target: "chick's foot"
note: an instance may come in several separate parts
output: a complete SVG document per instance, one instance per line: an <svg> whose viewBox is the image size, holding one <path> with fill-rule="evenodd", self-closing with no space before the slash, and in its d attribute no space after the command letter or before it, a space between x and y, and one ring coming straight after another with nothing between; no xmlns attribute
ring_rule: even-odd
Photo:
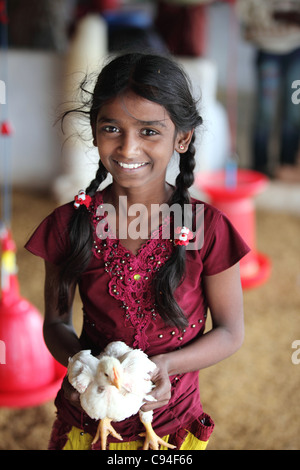
<svg viewBox="0 0 300 470"><path fill-rule="evenodd" d="M123 440L120 434L117 433L111 424L111 419L107 418L103 418L105 419L100 420L98 426L96 434L93 440L91 445L94 445L99 439L100 437L101 441L101 450L106 450L107 440L108 435L110 435L110 434L114 437L122 441Z"/></svg>
<svg viewBox="0 0 300 470"><path fill-rule="evenodd" d="M175 449L173 448L177 447L166 442L157 435L153 430L151 422L143 422L143 424L147 432L139 434L139 436L144 437L145 437L144 445L143 446L143 450L148 450L150 449L155 450L159 450L159 445L164 446L171 449Z"/></svg>

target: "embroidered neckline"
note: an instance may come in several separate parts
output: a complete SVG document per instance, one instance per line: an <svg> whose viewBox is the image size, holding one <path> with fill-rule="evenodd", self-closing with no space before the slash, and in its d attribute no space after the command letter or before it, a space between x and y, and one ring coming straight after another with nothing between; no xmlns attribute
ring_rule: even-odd
<svg viewBox="0 0 300 470"><path fill-rule="evenodd" d="M135 329L135 340L133 346L144 350L149 346L145 330L150 321L155 321L158 314L156 310L153 284L153 280L157 272L170 256L173 250L173 242L169 239L165 239L162 235L164 230L170 223L170 217L166 218L156 231L152 232L151 237L143 243L136 254L125 248L120 241L109 229L105 215L97 216L97 207L103 204L102 193L98 192L94 198L92 210L92 223L94 227L94 234L93 253L96 258L104 260L105 270L110 277L108 288L110 295L120 302L120 305L124 312L125 322L130 324Z"/></svg>

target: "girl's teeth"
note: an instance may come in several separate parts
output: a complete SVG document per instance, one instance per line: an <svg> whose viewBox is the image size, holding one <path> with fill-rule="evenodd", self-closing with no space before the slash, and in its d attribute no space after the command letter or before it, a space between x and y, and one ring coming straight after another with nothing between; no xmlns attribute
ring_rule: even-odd
<svg viewBox="0 0 300 470"><path fill-rule="evenodd" d="M140 167L144 165L145 165L145 163L129 164L118 162L119 165L124 168L129 169L135 169Z"/></svg>

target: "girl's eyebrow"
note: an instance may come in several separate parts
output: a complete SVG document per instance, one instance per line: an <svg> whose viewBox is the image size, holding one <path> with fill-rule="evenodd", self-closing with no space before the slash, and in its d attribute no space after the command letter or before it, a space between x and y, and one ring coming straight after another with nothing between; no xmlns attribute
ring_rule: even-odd
<svg viewBox="0 0 300 470"><path fill-rule="evenodd" d="M148 127L155 126L160 126L166 128L166 126L164 122L164 120L159 120L155 121L137 121L141 124L145 126L150 126Z"/></svg>
<svg viewBox="0 0 300 470"><path fill-rule="evenodd" d="M136 121L139 125L148 126L155 126L166 127L164 120L158 120L148 121L140 120L136 119ZM99 123L103 123L103 122L117 125L120 122L116 119L108 118L104 116L102 116L96 121Z"/></svg>
<svg viewBox="0 0 300 470"><path fill-rule="evenodd" d="M103 117L99 117L97 120L97 123L103 123L103 122L112 124L116 124L119 122L115 119L106 118L104 115Z"/></svg>

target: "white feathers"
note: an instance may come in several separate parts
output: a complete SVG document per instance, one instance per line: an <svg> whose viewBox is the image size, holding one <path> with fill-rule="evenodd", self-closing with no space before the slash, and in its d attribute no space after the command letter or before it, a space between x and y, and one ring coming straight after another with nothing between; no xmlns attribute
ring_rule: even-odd
<svg viewBox="0 0 300 470"><path fill-rule="evenodd" d="M83 350L76 354L71 358L69 358L68 371L68 379L71 384L80 394L84 392L91 381L94 379L97 368L99 362L97 358L92 355L90 350Z"/></svg>
<svg viewBox="0 0 300 470"><path fill-rule="evenodd" d="M126 353L132 351L132 348L131 348L121 341L116 341L109 343L100 355L99 358L105 355L110 356L112 356L119 359L122 356Z"/></svg>
<svg viewBox="0 0 300 470"><path fill-rule="evenodd" d="M140 350L130 348L124 342L118 341L109 344L105 349L97 358L91 355L91 350L84 350L78 353L69 360L68 371L68 378L71 384L80 394L80 398L81 406L91 418L99 420L99 419L108 418L114 421L121 421L138 412L145 400L146 395L149 401L154 398L148 395L153 388L153 384L150 379L150 374L155 370L156 366L147 356L145 353Z"/></svg>
<svg viewBox="0 0 300 470"><path fill-rule="evenodd" d="M91 445L96 443L100 436L101 442L101 448L105 451L107 443L107 435L112 434L116 439L123 440L111 425L111 421L122 421L139 412L139 417L145 428L145 432L139 435L145 437L143 449L158 449L160 444L170 449L175 447L157 436L152 427L153 411L143 412L139 410L145 401L156 401L149 394L154 386L151 380L151 375L157 366L151 361L145 353L138 349L133 350L120 340L109 344L97 358L92 356L89 350L81 351L69 360L68 377L70 382L80 394L81 406L92 419L99 420L97 431Z"/></svg>

